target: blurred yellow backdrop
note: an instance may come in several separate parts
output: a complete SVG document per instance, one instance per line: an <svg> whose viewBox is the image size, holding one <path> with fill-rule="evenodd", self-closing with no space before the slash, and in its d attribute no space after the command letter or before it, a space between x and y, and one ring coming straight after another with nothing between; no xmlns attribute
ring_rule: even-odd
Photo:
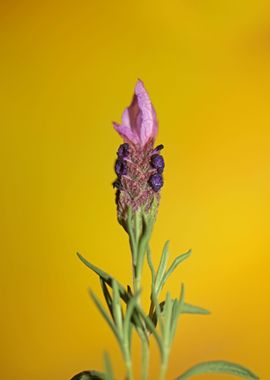
<svg viewBox="0 0 270 380"><path fill-rule="evenodd" d="M180 282L185 282L187 301L211 309L211 317L187 316L181 320L170 361L169 380L198 361L213 359L224 359L239 362L251 368L266 380L270 378L269 355L270 199L270 127L269 91L270 79L270 1L219 0L115 1L34 1L14 0L0 4L0 86L1 108L0 118L1 212L1 379L67 380L79 371L89 368L102 369L102 354L104 350L110 351L119 380L124 373L119 351L111 333L87 295L88 286L100 294L98 279L81 264L74 253L78 250L92 262L110 272L123 282L130 282L128 242L115 217L114 192L111 185L114 178L113 167L116 150L121 141L112 128L111 120L119 120L124 107L129 104L137 77L144 81L157 111L160 125L158 142L165 145L164 155L166 160L165 185L152 245L156 263L165 240L171 239L171 258L191 247L194 253L169 283L172 295L178 294ZM153 344L151 379L157 379L158 353ZM199 378L203 380L220 378L211 375ZM137 349L134 354L136 363L140 361ZM149 273L145 271L145 287Z"/></svg>

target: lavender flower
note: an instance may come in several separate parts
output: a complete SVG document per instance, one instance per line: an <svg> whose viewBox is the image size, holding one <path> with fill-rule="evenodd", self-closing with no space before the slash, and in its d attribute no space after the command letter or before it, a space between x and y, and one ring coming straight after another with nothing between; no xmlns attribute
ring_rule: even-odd
<svg viewBox="0 0 270 380"><path fill-rule="evenodd" d="M119 134L124 139L124 143L119 146L117 153L118 157L115 164L115 171L117 175L117 180L113 183L117 189L116 198L118 219L125 228L127 217L127 211L129 207L135 212L142 210L155 216L159 202L160 196L159 192L163 184L162 174L164 167L164 158L159 154L164 145L159 145L154 149L153 147L157 133L158 125L156 115L150 99L142 81L138 80L131 105L124 111L121 124L113 123L114 127Z"/></svg>

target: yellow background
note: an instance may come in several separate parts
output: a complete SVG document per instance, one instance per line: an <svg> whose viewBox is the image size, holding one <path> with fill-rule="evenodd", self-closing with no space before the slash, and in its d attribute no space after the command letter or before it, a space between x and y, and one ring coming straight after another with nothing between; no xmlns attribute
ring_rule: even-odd
<svg viewBox="0 0 270 380"><path fill-rule="evenodd" d="M102 354L105 349L110 351L119 380L124 377L120 354L111 332L88 297L87 290L89 286L100 294L98 279L80 263L75 254L77 249L91 261L113 274L124 283L130 282L128 242L115 217L114 192L111 185L114 178L113 165L117 148L121 141L112 128L111 120L119 121L123 108L129 104L137 77L143 79L158 113L160 125L158 143L163 143L166 162L165 185L152 245L156 263L165 240L171 239L171 258L191 247L194 253L168 284L173 296L177 296L180 282L185 281L187 301L211 309L211 316L185 316L181 321L172 351L169 374L169 380L198 361L213 359L225 359L239 362L251 368L265 380L270 378L269 351L270 203L269 199L270 129L269 89L270 79L270 1L221 0L113 1L13 1L1 1L0 12L0 78L1 268L1 379L67 380L77 372L89 368L103 369ZM158 354L153 344L151 380L157 378ZM140 362L137 343L134 362ZM219 379L209 375L200 379Z"/></svg>

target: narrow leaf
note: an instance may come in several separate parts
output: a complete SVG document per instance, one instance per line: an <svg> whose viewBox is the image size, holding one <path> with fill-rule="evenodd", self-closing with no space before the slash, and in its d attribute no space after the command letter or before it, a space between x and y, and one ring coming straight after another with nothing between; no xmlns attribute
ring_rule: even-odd
<svg viewBox="0 0 270 380"><path fill-rule="evenodd" d="M100 301L94 293L90 290L89 291L90 295L93 300L95 304L106 321L115 335L120 345L121 345L121 341L115 326L104 308Z"/></svg>
<svg viewBox="0 0 270 380"><path fill-rule="evenodd" d="M163 312L165 301L163 301L160 303L157 302L157 299L154 304L155 306L155 310L152 317L152 320L155 326L156 326L158 321L162 322L161 318L160 317L161 313Z"/></svg>
<svg viewBox="0 0 270 380"><path fill-rule="evenodd" d="M110 275L99 268L92 264L87 260L79 253L77 253L77 255L82 262L89 268L93 271L99 276L111 287L112 287L112 282L114 278ZM126 302L128 301L129 297L123 285L122 285L117 281L120 293L121 298Z"/></svg>
<svg viewBox="0 0 270 380"><path fill-rule="evenodd" d="M152 259L151 252L150 248L148 246L147 251L147 259L148 265L150 269L151 273L151 278L152 290L154 287L155 275L155 271Z"/></svg>
<svg viewBox="0 0 270 380"><path fill-rule="evenodd" d="M112 300L111 295L108 289L105 281L100 276L101 289L102 287L103 294L107 304L109 310L112 317L113 319L114 317L112 307Z"/></svg>
<svg viewBox="0 0 270 380"><path fill-rule="evenodd" d="M194 366L178 377L176 380L184 380L188 379L192 376L197 375L209 373L214 373L227 374L236 376L244 378L250 380L257 380L260 378L248 369L240 365L233 363L225 361L212 361L210 362L205 362L198 364Z"/></svg>
<svg viewBox="0 0 270 380"><path fill-rule="evenodd" d="M189 251L176 257L173 262L169 268L163 276L158 289L158 293L160 292L165 283L169 277L177 267L177 266L191 255L191 250L189 250Z"/></svg>
<svg viewBox="0 0 270 380"><path fill-rule="evenodd" d="M152 333L156 340L162 357L164 356L164 351L162 342L160 337L157 332L153 323L151 320L138 305L136 305L136 309L137 309L139 313L142 317L147 327L151 333Z"/></svg>
<svg viewBox="0 0 270 380"><path fill-rule="evenodd" d="M190 314L198 314L205 315L210 314L210 311L207 310L203 308L189 304L187 304L185 303L180 310L181 313Z"/></svg>
<svg viewBox="0 0 270 380"><path fill-rule="evenodd" d="M123 332L122 325L122 312L121 308L119 290L118 285L116 281L114 279L112 285L113 289L113 293L112 306L115 324L117 328L119 336L122 337Z"/></svg>
<svg viewBox="0 0 270 380"><path fill-rule="evenodd" d="M138 311L135 309L132 314L131 319L132 324L133 324L136 329L140 328L143 332L145 336L146 340L147 338L148 340L147 331L145 327L140 318ZM129 299L127 302L128 305L129 301L133 296L132 290L131 289L129 285L127 285L127 292Z"/></svg>
<svg viewBox="0 0 270 380"><path fill-rule="evenodd" d="M170 340L171 323L171 319L173 302L170 296L169 292L167 292L166 297L163 313L164 317L163 339L167 346L168 345Z"/></svg>
<svg viewBox="0 0 270 380"><path fill-rule="evenodd" d="M142 232L141 237L139 240L137 262L136 270L137 269L139 274L140 272L141 274L143 264L144 256L146 252L152 231L154 222L154 218L152 217L147 218L145 214L142 214Z"/></svg>
<svg viewBox="0 0 270 380"><path fill-rule="evenodd" d="M172 309L171 323L170 340L170 344L172 344L173 339L175 335L177 324L178 319L179 315L178 310L178 300L176 299L174 299Z"/></svg>
<svg viewBox="0 0 270 380"><path fill-rule="evenodd" d="M106 351L104 354L104 363L106 374L105 376L105 380L114 380L114 376L112 367L109 355Z"/></svg>
<svg viewBox="0 0 270 380"><path fill-rule="evenodd" d="M152 261L151 252L150 248L148 246L147 253L147 257L148 263L151 273L151 277L152 281L151 286L152 290L151 297L151 303L149 313L149 317L153 322L155 326L157 325L157 321L159 320L161 329L162 331L163 327L162 321L160 318L160 307L155 289L154 283L155 279L155 273L154 266Z"/></svg>
<svg viewBox="0 0 270 380"><path fill-rule="evenodd" d="M181 285L180 294L179 298L177 311L178 315L179 316L181 312L181 310L182 310L185 303L185 286L183 282Z"/></svg>
<svg viewBox="0 0 270 380"><path fill-rule="evenodd" d="M182 309L185 302L185 286L183 282L181 285L179 300L179 308Z"/></svg>
<svg viewBox="0 0 270 380"><path fill-rule="evenodd" d="M131 207L129 207L127 213L127 230L129 237L130 244L133 258L133 265L137 266L136 265L137 261L137 243L135 237L133 228L132 223L132 211Z"/></svg>
<svg viewBox="0 0 270 380"><path fill-rule="evenodd" d="M154 326L157 326L158 321L159 323L162 336L163 334L164 324L162 319L161 316L162 313L164 308L165 302L166 301L161 301L163 302L159 303L158 300L154 290L152 293L152 297L153 303L155 308L151 319L152 319Z"/></svg>
<svg viewBox="0 0 270 380"><path fill-rule="evenodd" d="M133 313L137 300L138 297L140 293L139 292L133 296L128 303L126 314L124 320L123 326L123 330L124 340L127 340L128 342L129 348L130 346L130 342L131 324L131 317ZM141 326L136 326L139 327Z"/></svg>
<svg viewBox="0 0 270 380"><path fill-rule="evenodd" d="M169 241L166 241L163 249L159 265L157 271L156 275L155 284L156 289L158 289L162 278L166 269L167 262L168 258L168 255Z"/></svg>

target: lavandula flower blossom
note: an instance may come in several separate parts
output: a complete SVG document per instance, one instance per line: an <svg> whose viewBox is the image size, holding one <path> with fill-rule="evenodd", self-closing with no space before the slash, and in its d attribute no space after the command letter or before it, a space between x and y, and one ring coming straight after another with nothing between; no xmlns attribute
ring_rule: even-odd
<svg viewBox="0 0 270 380"><path fill-rule="evenodd" d="M117 205L118 219L125 228L128 208L131 208L132 212L141 211L151 214L155 216L159 202L160 196L160 190L163 184L163 179L162 174L164 167L164 158L159 154L164 145L160 145L154 148L154 144L158 129L158 125L156 113L142 81L138 80L135 87L135 92L131 104L123 112L121 124L113 123L115 129L123 139L124 143L120 145L117 154L117 159L115 165L115 171L118 179L113 184L117 189L116 199Z"/></svg>

